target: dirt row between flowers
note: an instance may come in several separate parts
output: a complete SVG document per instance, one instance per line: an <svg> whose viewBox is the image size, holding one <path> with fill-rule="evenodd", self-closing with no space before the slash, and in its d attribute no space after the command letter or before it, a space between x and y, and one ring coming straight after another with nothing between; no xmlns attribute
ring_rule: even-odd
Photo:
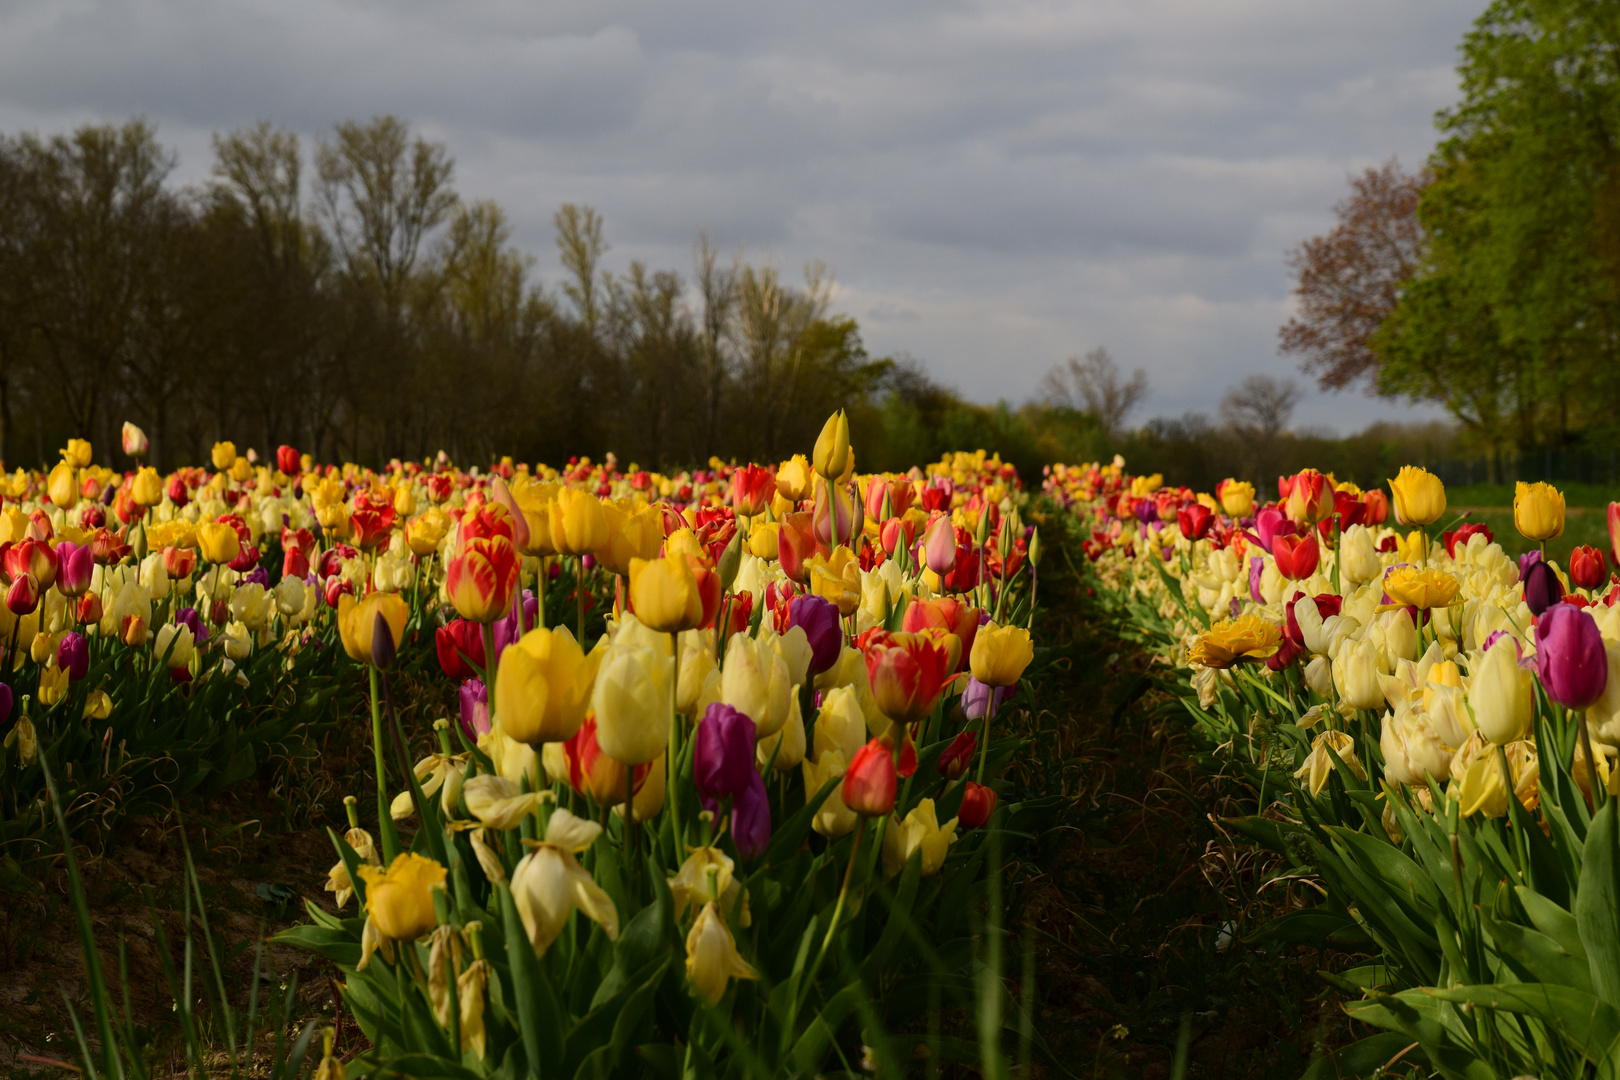
<svg viewBox="0 0 1620 1080"><path fill-rule="evenodd" d="M1297 1077L1313 1057L1351 1037L1336 997L1314 976L1319 957L1310 950L1274 953L1245 940L1247 932L1279 912L1286 888L1262 885L1268 866L1225 836L1214 819L1252 809L1253 793L1201 769L1167 686L1175 676L1118 637L1091 603L1075 551L1056 549L1045 562L1037 638L1058 660L1034 689L1042 711L1010 721L1032 742L1010 777L1029 794L1064 794L1071 808L1007 870L1008 1009L1016 1029L1031 985L1030 1018L1060 1064L1036 1058L1033 1076L1169 1078L1184 1050L1189 1078ZM182 933L184 863L180 828L189 841L213 928L229 957L223 979L233 999L246 1003L256 941L301 920L304 898L332 907L322 886L333 857L325 829L343 826L342 796L371 791L367 724L358 713L347 736L333 736L222 800L184 805L179 815L125 821L102 851L80 850L105 970L117 973L122 935L136 1023L150 1032L158 1061L181 1067L174 1021L155 941L154 916L174 944ZM0 1077L73 1075L52 1063L73 1060L65 995L85 1014L84 968L59 867L42 882L0 882ZM265 951L259 994L279 999L294 976L300 986L294 1016L340 1027L339 1052L350 1056L366 1047L357 1025L337 1013L336 968L306 953L272 946ZM449 710L437 687L420 687L396 699L411 702L407 728L426 733L431 719Z"/></svg>

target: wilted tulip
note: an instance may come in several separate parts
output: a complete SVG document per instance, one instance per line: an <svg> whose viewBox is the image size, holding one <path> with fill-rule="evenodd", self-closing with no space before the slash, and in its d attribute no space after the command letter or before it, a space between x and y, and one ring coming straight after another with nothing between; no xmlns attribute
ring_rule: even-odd
<svg viewBox="0 0 1620 1080"><path fill-rule="evenodd" d="M716 903L706 903L686 938L686 970L693 992L710 1007L717 1005L724 994L730 978L757 979L759 974L742 957L736 947L735 941Z"/></svg>
<svg viewBox="0 0 1620 1080"><path fill-rule="evenodd" d="M427 934L437 923L432 893L435 888L443 888L447 870L435 860L412 853L402 853L385 869L367 864L359 866L358 872L367 886L365 908L369 923L381 937L393 941L413 941Z"/></svg>
<svg viewBox="0 0 1620 1080"><path fill-rule="evenodd" d="M618 914L612 900L577 861L575 855L588 849L602 832L600 826L560 808L551 813L544 839L515 867L511 882L513 901L537 956L543 955L560 934L575 907L599 924L609 940L616 940L619 926Z"/></svg>

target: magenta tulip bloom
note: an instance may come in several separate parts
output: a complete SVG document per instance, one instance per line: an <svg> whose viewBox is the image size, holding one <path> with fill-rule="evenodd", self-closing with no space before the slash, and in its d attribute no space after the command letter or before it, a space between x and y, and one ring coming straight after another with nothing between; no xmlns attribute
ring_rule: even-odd
<svg viewBox="0 0 1620 1080"><path fill-rule="evenodd" d="M768 795L761 775L750 766L747 785L737 794L732 807L731 832L738 851L746 859L754 859L764 853L770 841L772 825Z"/></svg>
<svg viewBox="0 0 1620 1080"><path fill-rule="evenodd" d="M70 541L62 541L56 548L59 564L56 585L60 592L67 597L81 596L88 590L94 568L94 552L90 546L76 544Z"/></svg>
<svg viewBox="0 0 1620 1080"><path fill-rule="evenodd" d="M87 639L79 632L69 632L59 642L57 656L58 667L68 672L70 680L76 682L84 678L88 672L89 661Z"/></svg>
<svg viewBox="0 0 1620 1080"><path fill-rule="evenodd" d="M464 731L469 739L476 741L478 736L491 730L491 722L488 701L487 685L475 678L463 682L459 689L460 720Z"/></svg>
<svg viewBox="0 0 1620 1080"><path fill-rule="evenodd" d="M1571 604L1557 603L1539 617L1536 628L1536 644L1535 669L1549 698L1572 710L1585 710L1601 697L1606 687L1608 666L1604 643L1596 622L1586 611Z"/></svg>

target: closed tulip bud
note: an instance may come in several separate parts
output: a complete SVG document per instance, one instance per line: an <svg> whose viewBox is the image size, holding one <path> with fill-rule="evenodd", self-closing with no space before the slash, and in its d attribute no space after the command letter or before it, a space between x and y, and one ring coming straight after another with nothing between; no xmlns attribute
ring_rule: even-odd
<svg viewBox="0 0 1620 1080"><path fill-rule="evenodd" d="M971 831L984 825L994 813L998 800L996 792L990 788L969 780L965 786L957 820L963 830Z"/></svg>
<svg viewBox="0 0 1620 1080"><path fill-rule="evenodd" d="M1390 483L1397 520L1404 525L1426 526L1439 519L1446 509L1447 501L1443 483L1435 476L1424 469L1412 466L1404 466Z"/></svg>
<svg viewBox="0 0 1620 1080"><path fill-rule="evenodd" d="M1532 614L1538 617L1562 601L1564 594L1563 586L1552 566L1548 563L1537 559L1529 564L1524 571L1522 595Z"/></svg>
<svg viewBox="0 0 1620 1080"><path fill-rule="evenodd" d="M433 898L433 889L442 888L447 875L445 868L435 860L412 853L404 853L397 856L386 870L365 863L357 869L367 886L365 908L370 923L383 938L398 941L414 941L430 932L438 923Z"/></svg>
<svg viewBox="0 0 1620 1080"><path fill-rule="evenodd" d="M148 466L139 469L130 484L130 497L137 506L144 508L155 506L162 502L164 493L163 481L155 469Z"/></svg>
<svg viewBox="0 0 1620 1080"><path fill-rule="evenodd" d="M11 613L18 616L30 614L39 607L40 589L37 581L31 573L15 577L6 594L6 606Z"/></svg>
<svg viewBox="0 0 1620 1080"><path fill-rule="evenodd" d="M1226 514L1234 518L1246 517L1252 512L1255 496L1255 487L1246 481L1227 479L1217 486L1217 496Z"/></svg>
<svg viewBox="0 0 1620 1080"><path fill-rule="evenodd" d="M79 598L76 613L79 622L85 624L98 624L101 620L103 612L103 606L99 594L93 593L87 593Z"/></svg>
<svg viewBox="0 0 1620 1080"><path fill-rule="evenodd" d="M379 668L387 668L392 666L397 656L397 650L395 637L388 619L382 611L378 611L373 618L373 630L371 639L370 660L372 666ZM232 627L241 626L239 622L226 627L228 636ZM226 647L227 655L231 652L229 641ZM244 625L243 636L247 635ZM232 657L237 660L242 657Z"/></svg>
<svg viewBox="0 0 1620 1080"><path fill-rule="evenodd" d="M92 547L79 545L69 541L63 541L57 546L58 570L55 587L66 597L80 597L88 591L94 569L94 553Z"/></svg>
<svg viewBox="0 0 1620 1080"><path fill-rule="evenodd" d="M1533 696L1530 674L1519 667L1517 644L1505 634L1485 649L1483 659L1476 663L1467 693L1467 700L1480 733L1495 745L1505 745L1523 737L1532 720Z"/></svg>
<svg viewBox="0 0 1620 1080"><path fill-rule="evenodd" d="M792 690L789 671L785 659L774 651L768 642L749 638L746 634L738 633L729 640L721 680L721 700L749 717L755 723L759 739L774 734L786 723Z"/></svg>
<svg viewBox="0 0 1620 1080"><path fill-rule="evenodd" d="M869 817L886 816L893 809L897 788L897 776L892 746L875 737L860 749L846 771L841 791L844 803L852 812Z"/></svg>
<svg viewBox="0 0 1620 1080"><path fill-rule="evenodd" d="M276 454L277 468L285 475L289 477L296 477L303 471L300 453L292 446L284 444L278 447Z"/></svg>
<svg viewBox="0 0 1620 1080"><path fill-rule="evenodd" d="M1284 500L1284 509L1289 519L1298 523L1313 524L1329 516L1333 507L1333 492L1324 475L1314 469L1307 469L1287 479L1288 490Z"/></svg>
<svg viewBox="0 0 1620 1080"><path fill-rule="evenodd" d="M1344 579L1351 584L1358 585L1374 580L1383 570L1374 541L1372 530L1365 526L1357 524L1346 529L1341 536L1338 554L1340 572Z"/></svg>
<svg viewBox="0 0 1620 1080"><path fill-rule="evenodd" d="M1384 696L1378 680L1378 650L1371 641L1361 641L1347 646L1339 652L1333 663L1333 676L1341 698L1353 709L1372 709L1384 704Z"/></svg>
<svg viewBox="0 0 1620 1080"><path fill-rule="evenodd" d="M170 670L186 667L190 662L194 653L194 636L191 628L184 624L169 623L159 628L154 644L154 654Z"/></svg>
<svg viewBox="0 0 1620 1080"><path fill-rule="evenodd" d="M937 759L937 768L942 776L950 780L960 779L969 769L977 752L977 733L971 729L966 729L958 734ZM973 828L977 825L966 825L967 828Z"/></svg>
<svg viewBox="0 0 1620 1080"><path fill-rule="evenodd" d="M585 654L566 628L538 628L530 631L501 653L495 683L495 714L508 737L527 744L567 741L579 730L589 706L602 653Z"/></svg>
<svg viewBox="0 0 1620 1080"><path fill-rule="evenodd" d="M608 526L601 500L594 495L577 488L565 487L559 490L549 504L549 531L552 545L559 554L579 556L596 553L608 540Z"/></svg>
<svg viewBox="0 0 1620 1080"><path fill-rule="evenodd" d="M1565 518L1565 499L1563 494L1545 482L1529 483L1519 481L1516 486L1514 505L1514 521L1520 533L1529 539L1540 542L1556 538L1563 533Z"/></svg>
<svg viewBox="0 0 1620 1080"><path fill-rule="evenodd" d="M1585 710L1603 695L1607 682L1608 664L1603 641L1597 623L1587 610L1560 603L1548 610L1538 619L1535 631L1536 646L1535 669L1549 698L1571 710Z"/></svg>
<svg viewBox="0 0 1620 1080"><path fill-rule="evenodd" d="M596 737L603 753L622 764L636 765L651 762L664 752L668 742L670 702L673 656L622 638L607 650L596 678L592 701L597 723Z"/></svg>
<svg viewBox="0 0 1620 1080"><path fill-rule="evenodd" d="M1591 546L1576 546L1571 552L1568 565L1570 580L1575 587L1590 590L1596 589L1603 585L1608 575L1606 563L1602 552Z"/></svg>
<svg viewBox="0 0 1620 1080"><path fill-rule="evenodd" d="M999 626L994 623L989 623L979 628L973 640L970 661L973 678L991 687L1009 687L1019 681L1033 657L1033 645L1027 629L1013 625Z"/></svg>
<svg viewBox="0 0 1620 1080"><path fill-rule="evenodd" d="M120 623L119 636L121 641L127 646L135 649L145 645L151 637L146 619L140 616L130 615L123 618Z"/></svg>
<svg viewBox="0 0 1620 1080"><path fill-rule="evenodd" d="M669 633L698 628L703 622L704 606L688 556L675 554L659 559L647 560L634 557L630 562L629 571L631 608L643 624L658 632Z"/></svg>
<svg viewBox="0 0 1620 1080"><path fill-rule="evenodd" d="M510 609L513 595L518 587L521 569L520 559L511 542L504 535L478 537L466 542L459 553L450 559L446 569L445 586L453 605L462 617L480 623L489 623L502 616Z"/></svg>
<svg viewBox="0 0 1620 1080"><path fill-rule="evenodd" d="M53 504L64 509L70 509L78 502L79 493L74 466L65 461L58 464L51 470L47 482L47 491Z"/></svg>
<svg viewBox="0 0 1620 1080"><path fill-rule="evenodd" d="M149 440L144 431L133 423L126 421L123 425L121 436L121 445L124 453L129 456L136 457L144 456L149 447Z"/></svg>
<svg viewBox="0 0 1620 1080"><path fill-rule="evenodd" d="M816 473L830 481L841 479L848 465L850 449L850 439L848 419L845 410L841 409L829 417L815 443L813 458L813 466Z"/></svg>
<svg viewBox="0 0 1620 1080"><path fill-rule="evenodd" d="M62 637L57 647L56 654L57 665L68 672L71 681L79 681L87 675L89 663L88 646L86 638L77 632L69 632Z"/></svg>
<svg viewBox="0 0 1620 1080"><path fill-rule="evenodd" d="M936 574L943 575L954 569L957 548L954 530L948 515L941 514L931 521L924 536L924 553L927 567Z"/></svg>
<svg viewBox="0 0 1620 1080"><path fill-rule="evenodd" d="M406 622L409 616L409 607L398 594L373 592L360 601L356 601L352 594L344 594L338 598L337 615L340 637L345 650L352 659L364 664L376 664L377 655L374 637L380 615L394 642L402 640Z"/></svg>

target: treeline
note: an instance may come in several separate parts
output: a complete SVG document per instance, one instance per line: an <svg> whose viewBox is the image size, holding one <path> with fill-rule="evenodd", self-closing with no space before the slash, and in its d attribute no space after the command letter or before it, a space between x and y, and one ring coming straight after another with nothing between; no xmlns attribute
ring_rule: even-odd
<svg viewBox="0 0 1620 1080"><path fill-rule="evenodd" d="M585 452L651 468L695 465L711 457L769 460L806 448L832 409L850 407L865 467L904 468L950 449L1002 441L1036 469L1039 444L1009 412L970 405L928 378L919 365L868 356L855 320L831 310L831 279L818 265L793 282L774 267L721 258L701 235L688 273L631 263L623 274L606 270L603 218L587 206L566 204L554 216L563 278L548 290L533 274L534 257L514 247L506 214L497 203L460 196L448 148L417 136L399 119L340 124L308 154L297 136L265 124L215 137L211 177L193 189L170 182L176 159L146 122L82 127L68 135L0 137L0 452L8 466L47 463L68 436L88 436L109 465L125 418L145 427L159 466L204 460L211 442L225 437L264 450L289 442L328 460L378 461L446 452L469 464L505 454L555 463Z"/></svg>
<svg viewBox="0 0 1620 1080"><path fill-rule="evenodd" d="M1493 0L1461 43L1458 71L1462 100L1436 117L1441 140L1421 171L1406 173L1393 161L1354 177L1332 233L1305 242L1296 253L1298 316L1282 329L1282 345L1329 389L1360 385L1379 395L1442 403L1460 423L1469 452L1489 457L1492 474L1504 476L1516 454L1562 450L1607 451L1620 431L1620 115L1620 82L1614 78L1617 5L1611 0Z"/></svg>

